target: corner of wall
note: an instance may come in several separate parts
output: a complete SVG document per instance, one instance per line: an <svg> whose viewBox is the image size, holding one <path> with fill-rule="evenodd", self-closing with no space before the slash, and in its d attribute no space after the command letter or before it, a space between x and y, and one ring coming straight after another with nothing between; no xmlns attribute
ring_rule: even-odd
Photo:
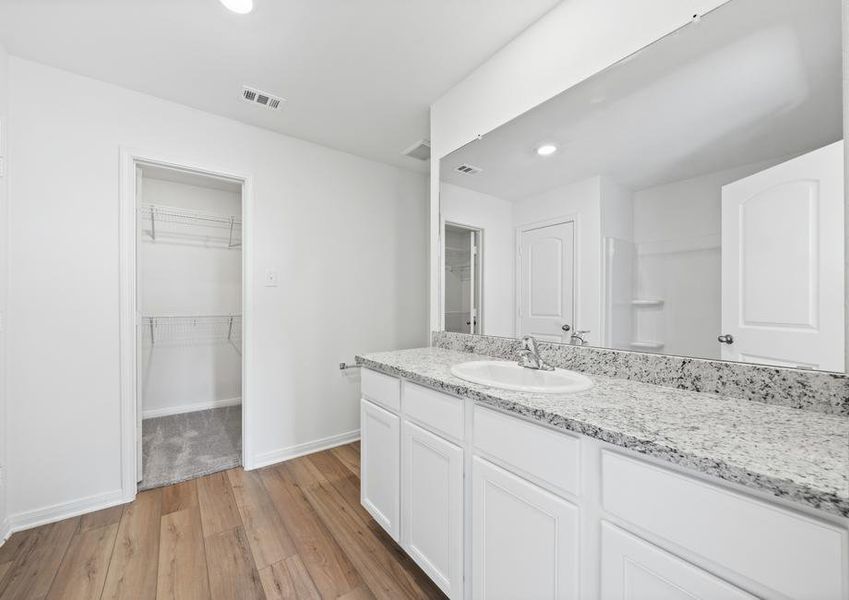
<svg viewBox="0 0 849 600"><path fill-rule="evenodd" d="M9 57L4 46L0 43L0 544L4 543L10 532L10 525L7 512L8 500L8 472L6 443L8 439L6 413L7 384L6 371L6 346L5 325L7 321L6 308L8 270L7 266L8 254L7 244L8 240L8 141L9 89Z"/></svg>

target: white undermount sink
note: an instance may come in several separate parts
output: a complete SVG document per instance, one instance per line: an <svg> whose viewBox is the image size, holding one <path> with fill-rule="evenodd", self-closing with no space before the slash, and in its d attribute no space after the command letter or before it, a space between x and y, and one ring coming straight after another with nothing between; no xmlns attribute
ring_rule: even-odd
<svg viewBox="0 0 849 600"><path fill-rule="evenodd" d="M552 371L535 370L523 367L513 362L491 360L493 361L471 361L451 366L451 373L458 378L474 383L509 390L536 393L550 393L554 394L571 393L587 390L593 386L593 382L587 377L579 373L559 368Z"/></svg>

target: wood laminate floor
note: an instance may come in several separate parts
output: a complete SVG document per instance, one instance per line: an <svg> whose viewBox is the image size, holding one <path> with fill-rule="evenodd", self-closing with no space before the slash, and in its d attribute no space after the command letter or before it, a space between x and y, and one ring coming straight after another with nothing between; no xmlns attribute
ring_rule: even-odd
<svg viewBox="0 0 849 600"><path fill-rule="evenodd" d="M239 468L140 493L134 502L14 534L0 549L0 600L155 599L214 599L219 600L341 598L347 600L375 598L444 598L440 591L359 504L359 443L354 443L251 472Z"/></svg>

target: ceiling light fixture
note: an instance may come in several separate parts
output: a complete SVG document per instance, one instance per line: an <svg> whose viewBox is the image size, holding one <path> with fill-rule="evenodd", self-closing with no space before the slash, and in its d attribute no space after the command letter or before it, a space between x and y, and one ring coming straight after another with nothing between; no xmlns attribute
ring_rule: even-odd
<svg viewBox="0 0 849 600"><path fill-rule="evenodd" d="M549 156L555 153L558 149L556 145L552 144L545 144L537 147L536 152L539 156Z"/></svg>
<svg viewBox="0 0 849 600"><path fill-rule="evenodd" d="M238 14L249 14L253 9L253 0L218 0L229 10Z"/></svg>

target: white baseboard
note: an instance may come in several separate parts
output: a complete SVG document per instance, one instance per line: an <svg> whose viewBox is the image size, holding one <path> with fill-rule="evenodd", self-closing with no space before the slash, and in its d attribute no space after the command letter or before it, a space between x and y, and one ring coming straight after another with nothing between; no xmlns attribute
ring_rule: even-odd
<svg viewBox="0 0 849 600"><path fill-rule="evenodd" d="M8 539L12 533L10 525L8 519L4 519L0 526L0 546L2 546Z"/></svg>
<svg viewBox="0 0 849 600"><path fill-rule="evenodd" d="M12 534L24 530L129 502L133 499L125 497L122 490L117 490L72 501L11 515L0 526L0 546ZM360 438L360 429L312 441L257 455L251 468L259 468L356 441Z"/></svg>
<svg viewBox="0 0 849 600"><path fill-rule="evenodd" d="M156 409L143 410L141 418L145 419L173 415L224 407L239 405L241 404L241 397L236 398L232 398L174 406L165 407Z"/></svg>
<svg viewBox="0 0 849 600"><path fill-rule="evenodd" d="M253 462L250 467L252 469L260 468L266 466L349 443L360 439L360 429L352 431L296 445L281 449L256 455Z"/></svg>
<svg viewBox="0 0 849 600"><path fill-rule="evenodd" d="M95 495L80 499L20 513L9 516L2 531L5 533L3 541L11 534L28 529L118 505L123 504L131 500L124 497L123 491L119 489L111 492Z"/></svg>

